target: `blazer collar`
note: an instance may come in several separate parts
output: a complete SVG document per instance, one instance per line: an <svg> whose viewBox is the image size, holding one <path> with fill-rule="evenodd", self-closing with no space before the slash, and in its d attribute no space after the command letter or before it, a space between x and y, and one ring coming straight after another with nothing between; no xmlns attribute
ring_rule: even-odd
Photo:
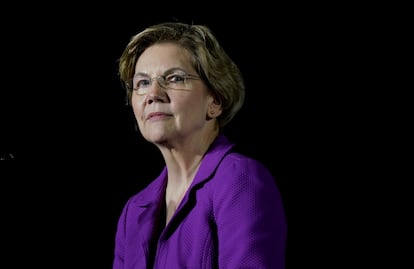
<svg viewBox="0 0 414 269"><path fill-rule="evenodd" d="M190 186L190 190L195 186L209 179L217 168L224 157L235 145L229 141L225 135L220 134L213 142L210 146L205 155L202 161L199 169L195 176L194 180ZM157 205L160 200L164 198L164 194L167 182L167 169L165 166L162 171L158 177L154 180L142 191L141 195L136 196L134 202L137 206L142 207L147 207L153 204ZM184 197L183 202L188 198Z"/></svg>

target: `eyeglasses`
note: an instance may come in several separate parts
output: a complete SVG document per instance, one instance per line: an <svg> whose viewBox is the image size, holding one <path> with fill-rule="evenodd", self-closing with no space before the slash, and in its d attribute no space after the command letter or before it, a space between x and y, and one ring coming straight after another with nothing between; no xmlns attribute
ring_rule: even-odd
<svg viewBox="0 0 414 269"><path fill-rule="evenodd" d="M150 77L143 75L138 74L134 76L134 78L126 82L125 85L128 89L133 91L139 95L146 95L151 86L155 78L159 85L165 89L182 90L189 90L189 85L188 80L200 80L201 78L197 76L180 72L181 73L174 72L176 73L171 73L166 75L162 75L153 77Z"/></svg>

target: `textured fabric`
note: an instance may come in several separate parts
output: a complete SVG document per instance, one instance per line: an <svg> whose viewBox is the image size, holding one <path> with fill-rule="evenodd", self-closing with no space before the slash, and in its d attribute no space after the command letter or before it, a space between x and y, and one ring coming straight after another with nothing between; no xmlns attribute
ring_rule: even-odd
<svg viewBox="0 0 414 269"><path fill-rule="evenodd" d="M161 269L182 269L189 268L200 269L221 268L226 269L255 268L280 269L285 268L285 251L287 227L281 196L274 179L266 167L255 160L232 151L233 146L224 135L220 135L207 152L195 177L193 182L171 220L162 232L158 242L154 268ZM116 233L113 269L135 269L148 268L150 240L158 218L160 205L163 203L167 177L167 171L165 167L160 175L143 190L129 199L125 206L119 219Z"/></svg>

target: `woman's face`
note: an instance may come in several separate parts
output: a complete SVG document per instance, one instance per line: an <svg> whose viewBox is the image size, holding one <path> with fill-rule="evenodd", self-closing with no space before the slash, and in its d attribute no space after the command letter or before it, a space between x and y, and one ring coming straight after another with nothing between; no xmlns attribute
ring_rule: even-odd
<svg viewBox="0 0 414 269"><path fill-rule="evenodd" d="M142 90L134 90L132 96L132 106L140 131L145 139L156 144L170 143L173 141L187 140L188 138L201 137L214 131L214 121L209 117L211 112L218 114L219 107L215 104L212 96L208 93L208 89L201 79L195 78L184 79L186 74L199 77L191 63L189 52L177 45L172 43L153 44L142 53L137 62L135 67L134 84L134 88L141 88ZM165 77L172 87L160 85L158 77Z"/></svg>

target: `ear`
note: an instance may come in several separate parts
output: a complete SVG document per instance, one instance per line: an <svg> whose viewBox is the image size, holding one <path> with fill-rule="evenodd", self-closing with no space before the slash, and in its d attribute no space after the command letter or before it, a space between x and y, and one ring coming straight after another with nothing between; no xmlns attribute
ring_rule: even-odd
<svg viewBox="0 0 414 269"><path fill-rule="evenodd" d="M207 117L210 118L217 118L222 112L222 108L220 104L215 100L213 100L208 106Z"/></svg>

